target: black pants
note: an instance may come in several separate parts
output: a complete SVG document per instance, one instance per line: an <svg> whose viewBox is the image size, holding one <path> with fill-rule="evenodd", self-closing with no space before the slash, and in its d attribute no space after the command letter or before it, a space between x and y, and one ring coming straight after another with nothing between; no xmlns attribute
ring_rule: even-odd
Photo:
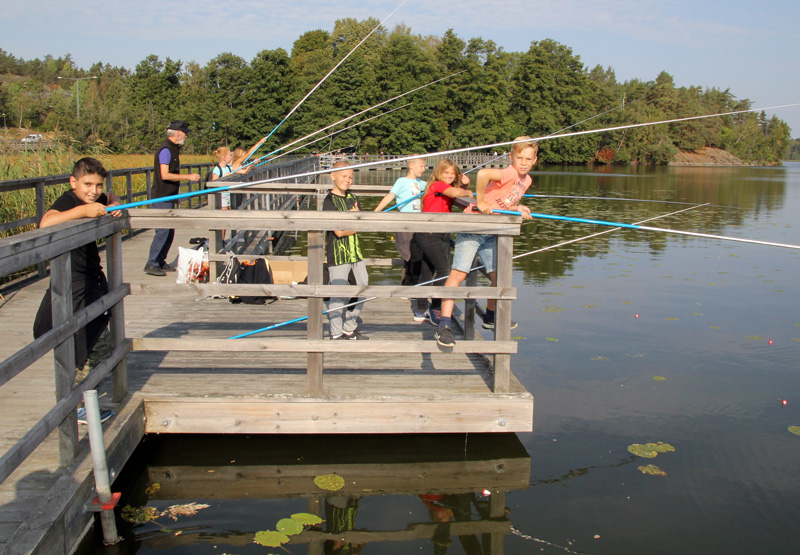
<svg viewBox="0 0 800 555"><path fill-rule="evenodd" d="M415 233L413 240L421 252L422 260L419 283L427 285L443 286L450 271L450 233ZM421 312L427 309L428 299L418 299L417 309ZM432 299L431 308L440 309L441 305L441 299ZM436 283L426 283L434 278L444 278Z"/></svg>

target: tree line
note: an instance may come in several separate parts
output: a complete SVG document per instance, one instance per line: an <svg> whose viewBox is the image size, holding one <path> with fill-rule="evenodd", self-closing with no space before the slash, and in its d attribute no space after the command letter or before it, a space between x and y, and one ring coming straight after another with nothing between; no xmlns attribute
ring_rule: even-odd
<svg viewBox="0 0 800 555"><path fill-rule="evenodd" d="M676 87L671 75L662 70L653 81L617 81L612 67L586 68L569 47L549 39L532 42L527 52L507 52L488 39L460 39L450 28L440 37L415 35L403 24L390 30L380 29L354 52L263 146L260 155L394 96L452 74L456 75L386 106L385 110L411 102L408 106L299 151L303 153L349 148L361 153L395 153L430 152L502 142L519 135L543 136L563 130L577 131L749 109L751 101L736 98L730 90ZM185 151L205 154L222 145L247 146L269 133L327 72L379 23L372 20L338 19L332 31L311 30L298 37L289 53L282 49L260 51L250 62L232 53L222 53L204 65L150 55L131 69L96 63L87 70L78 68L70 56L23 61L0 49L0 108L11 125L49 132L76 143L79 148L121 153L150 152L162 139L169 120L185 119L193 130ZM693 150L705 146L723 148L747 162L775 163L787 155L791 132L786 122L762 113L741 114L543 141L539 160L545 163L620 163L665 164L681 149ZM80 96L80 119L76 109L76 95Z"/></svg>

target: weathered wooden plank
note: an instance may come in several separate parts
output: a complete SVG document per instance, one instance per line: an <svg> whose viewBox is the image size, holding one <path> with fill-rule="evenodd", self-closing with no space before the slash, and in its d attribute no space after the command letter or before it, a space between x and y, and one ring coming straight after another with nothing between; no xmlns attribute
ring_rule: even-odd
<svg viewBox="0 0 800 555"><path fill-rule="evenodd" d="M94 388L128 353L130 344L126 342L112 352L111 356L96 367L89 374L70 394L64 395L54 407L40 420L10 449L0 457L0 481L5 480L45 439L57 427L62 426L68 422L75 425L75 444L72 452L65 453L61 458L62 466L68 466L74 460L77 449L77 425L75 420L69 417L74 411L81 399L83 391ZM70 456L69 461L64 465L66 455ZM62 441L62 452L64 450Z"/></svg>
<svg viewBox="0 0 800 555"><path fill-rule="evenodd" d="M444 349L433 341L397 341L381 340L338 342L327 340L259 339L244 338L234 340L222 339L146 338L132 338L133 351L214 351L222 353L257 352L295 352L299 353L318 352L341 353L452 353L456 354L475 353L516 353L518 345L516 341L460 341L451 349Z"/></svg>
<svg viewBox="0 0 800 555"><path fill-rule="evenodd" d="M6 275L47 260L78 247L127 228L127 220L123 217L105 216L107 217L66 222L45 228L6 238L0 240L0 275Z"/></svg>
<svg viewBox="0 0 800 555"><path fill-rule="evenodd" d="M129 284L124 284L114 289L91 305L77 312L65 322L57 326L36 340L30 343L0 363L0 385L4 384L35 361L47 354L57 345L64 342L81 328L103 313L122 301L129 292Z"/></svg>
<svg viewBox="0 0 800 555"><path fill-rule="evenodd" d="M513 240L508 237L498 237L497 246L496 278L498 287L508 287L512 285L513 273ZM495 341L509 341L511 336L511 301L502 299L497 301L495 317ZM506 354L496 354L494 358L494 392L504 392L509 390L511 373L510 356Z"/></svg>
<svg viewBox="0 0 800 555"><path fill-rule="evenodd" d="M328 230L341 229L344 224L347 229L358 231L387 232L424 230L431 232L450 232L489 233L500 236L520 234L521 218L516 216L493 215L434 214L393 212L389 213L317 211L242 211L237 213L236 224L239 229L262 229L286 231ZM129 217L133 228L165 228L201 230L230 228L230 216L218 211L197 211L185 209L164 210L151 209L144 211L131 211Z"/></svg>
<svg viewBox="0 0 800 555"><path fill-rule="evenodd" d="M185 398L161 398L154 396L148 398L146 407L148 433L202 433L235 434L272 433L278 434L405 433L523 432L532 430L533 399L528 396L493 398L471 397L467 403L463 398L450 401L409 400L405 401L392 398L381 400L356 399L352 398L342 400L314 399L263 402L246 398L231 400L206 398L193 400ZM420 383L419 387L422 392L425 387Z"/></svg>
<svg viewBox="0 0 800 555"><path fill-rule="evenodd" d="M174 283L153 285L140 283L131 288L131 294L142 295L180 295L202 297L218 295L253 296L332 297L422 298L454 298L503 299L512 300L517 298L517 291L515 287L467 287L449 288L442 286L388 286L372 285L368 286L336 285L305 285L301 284L289 285L267 284L180 284Z"/></svg>

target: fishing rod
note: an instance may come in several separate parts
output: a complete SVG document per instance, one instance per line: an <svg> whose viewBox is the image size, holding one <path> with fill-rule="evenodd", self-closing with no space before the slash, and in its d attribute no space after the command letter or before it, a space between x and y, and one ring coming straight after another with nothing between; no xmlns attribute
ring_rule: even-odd
<svg viewBox="0 0 800 555"><path fill-rule="evenodd" d="M424 195L425 191L423 190L418 194L400 203L398 203L393 206L389 208L384 210L384 212L388 212L392 210L397 209L420 197L420 196Z"/></svg>
<svg viewBox="0 0 800 555"><path fill-rule="evenodd" d="M657 121L605 128L593 130L579 131L550 136L544 136L536 138L506 141L492 144L461 148L425 154L411 155L394 159L395 164L414 159L448 155L513 145L518 143L537 142L554 139L628 129L729 115L778 109L788 107L800 106L800 102L786 105L750 109ZM305 172L288 176L282 176L255 181L224 186L162 197L155 199L139 201L107 208L107 211L121 210L158 202L171 201L207 194L211 194L290 179L320 175L330 173L330 169ZM366 168L386 164L383 160L349 165L349 169L354 169Z"/></svg>
<svg viewBox="0 0 800 555"><path fill-rule="evenodd" d="M722 240L727 240L746 243L795 249L800 249L800 245L795 245L742 238L709 234L664 228L660 228L617 222L544 214L530 212L531 218L556 220L562 221L619 227L619 228L670 233ZM517 211L492 209L493 213L522 216L524 213Z"/></svg>
<svg viewBox="0 0 800 555"><path fill-rule="evenodd" d="M340 130L336 131L287 151L272 158L270 161L273 161L281 157L289 154L295 151L306 147L315 143L334 136L335 135L363 124L401 109L409 106L413 103L408 103L404 105L387 111L346 127Z"/></svg>
<svg viewBox="0 0 800 555"><path fill-rule="evenodd" d="M458 75L466 70L449 75L413 89L381 102L369 108L347 117L287 144L255 160L251 161L249 165L255 164L257 166L270 162L272 159L264 160L268 157L311 137L356 117L388 103L450 78Z"/></svg>
<svg viewBox="0 0 800 555"><path fill-rule="evenodd" d="M549 250L612 232L621 228L607 230L542 248L532 251L514 256L512 260ZM303 316L255 330L229 337L228 339L238 339L247 337L289 325L307 320L309 316ZM667 217L697 208L704 205L699 205L686 208L670 213L650 218L637 223L643 223L658 219ZM378 297L364 298L337 308L334 310L341 310L378 299ZM432 284L442 280L446 280L448 276L443 276L421 283L415 284L414 287ZM484 265L471 268L471 271L483 269ZM326 310L321 313L325 315L331 310Z"/></svg>
<svg viewBox="0 0 800 555"><path fill-rule="evenodd" d="M700 206L705 204L676 201L662 200L644 199L613 197L603 197L581 196L560 195L542 194L524 194L522 198L556 198L571 199L594 200L626 201L645 202L653 203L676 204Z"/></svg>
<svg viewBox="0 0 800 555"><path fill-rule="evenodd" d="M374 28L345 56L303 97L275 127L265 138L264 142L270 138L283 124L305 101L317 88L321 86L324 81L358 48L397 11L405 4L406 0L403 0L389 15ZM245 164L257 149L257 148L241 163Z"/></svg>
<svg viewBox="0 0 800 555"><path fill-rule="evenodd" d="M623 101L621 105L610 109L580 121L550 134L548 137L556 136L562 132L609 113L625 107L633 103L638 101L638 99L626 104L623 96ZM506 154L502 154L463 173L467 174L479 169L488 164L506 156Z"/></svg>

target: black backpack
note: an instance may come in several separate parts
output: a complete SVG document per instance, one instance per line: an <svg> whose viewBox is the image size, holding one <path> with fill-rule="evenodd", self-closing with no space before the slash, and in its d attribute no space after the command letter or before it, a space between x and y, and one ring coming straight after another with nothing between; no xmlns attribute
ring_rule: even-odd
<svg viewBox="0 0 800 555"><path fill-rule="evenodd" d="M232 272L235 277L235 283L244 284L272 284L274 283L271 271L265 259L260 258L252 260L241 260L235 259L234 266ZM233 303L258 304L265 304L267 300L275 300L275 296L230 296L229 300Z"/></svg>
<svg viewBox="0 0 800 555"><path fill-rule="evenodd" d="M212 175L214 175L214 173L215 169L220 168L219 177L223 176L222 175L222 169L220 165L219 164L215 164L210 171L206 174L205 183L205 189L212 188L214 187L210 184L212 180L211 179Z"/></svg>

